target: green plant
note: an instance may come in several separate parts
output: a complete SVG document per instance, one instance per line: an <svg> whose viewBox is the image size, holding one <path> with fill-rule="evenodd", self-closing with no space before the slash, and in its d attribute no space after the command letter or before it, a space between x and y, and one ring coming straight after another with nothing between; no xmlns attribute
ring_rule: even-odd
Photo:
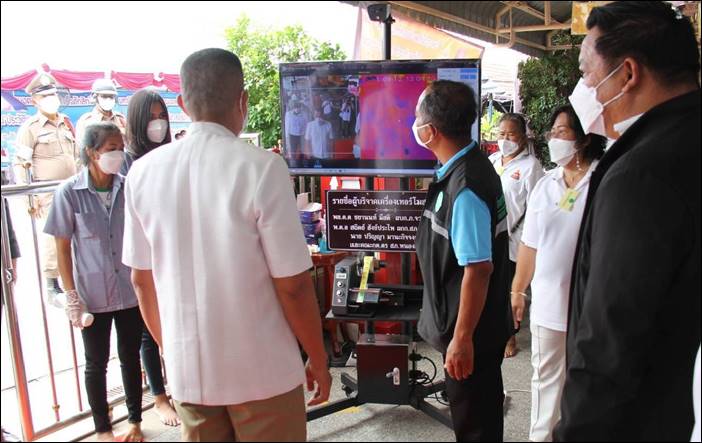
<svg viewBox="0 0 702 443"><path fill-rule="evenodd" d="M281 121L279 99L280 89L278 67L278 63L323 60L344 60L346 56L338 44L317 40L308 35L300 25L288 26L281 29L258 29L252 27L250 19L246 16L241 16L235 25L224 30L229 49L239 57L243 66L246 86L249 94L249 121L246 132L260 132L263 146L270 147L276 144L281 135Z"/></svg>
<svg viewBox="0 0 702 443"><path fill-rule="evenodd" d="M490 119L486 110L481 117L481 139L487 141L495 141L497 138L499 126L499 120L504 113L494 110Z"/></svg>
<svg viewBox="0 0 702 443"><path fill-rule="evenodd" d="M544 164L549 163L548 150L542 135L548 130L549 118L555 108L568 103L568 97L572 92L580 77L578 58L579 50L577 46L582 42L583 36L572 36L568 33L563 32L553 36L553 45L573 45L573 49L555 51L547 54L541 58L532 58L519 64L518 75L520 82L520 96L523 108L522 112L527 116L536 139L535 144L537 153Z"/></svg>

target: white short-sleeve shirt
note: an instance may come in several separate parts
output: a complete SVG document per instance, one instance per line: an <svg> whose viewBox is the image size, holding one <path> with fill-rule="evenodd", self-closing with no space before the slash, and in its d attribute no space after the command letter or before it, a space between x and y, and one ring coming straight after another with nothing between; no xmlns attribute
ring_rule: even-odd
<svg viewBox="0 0 702 443"><path fill-rule="evenodd" d="M307 123L305 139L310 142L313 157L322 159L329 157L329 149L333 135L331 124L325 120L321 119L317 119Z"/></svg>
<svg viewBox="0 0 702 443"><path fill-rule="evenodd" d="M525 150L506 165L502 165L502 155L499 151L491 155L490 160L500 176L507 209L507 220L509 236L509 257L512 262L516 262L519 242L525 222L522 218L525 214L529 197L535 185L544 175L543 169L538 159Z"/></svg>
<svg viewBox="0 0 702 443"><path fill-rule="evenodd" d="M123 262L134 268L153 270L157 292L163 339L163 350L173 397L178 401L204 405L229 405L270 398L292 390L304 381L304 372L298 345L277 298L272 279L296 275L312 266L300 223L287 167L280 156L245 143L224 127L213 123L192 123L187 137L156 149L134 163L127 177L125 233Z"/></svg>
<svg viewBox="0 0 702 443"><path fill-rule="evenodd" d="M585 176L579 181L574 190L577 194L571 210L563 209L560 204L567 190L563 175L563 167L551 170L538 182L531 194L527 208L522 241L525 245L536 250L535 272L531 285L532 291L531 322L542 327L558 331L566 331L569 293L574 256L586 201L591 175L598 162L593 162Z"/></svg>

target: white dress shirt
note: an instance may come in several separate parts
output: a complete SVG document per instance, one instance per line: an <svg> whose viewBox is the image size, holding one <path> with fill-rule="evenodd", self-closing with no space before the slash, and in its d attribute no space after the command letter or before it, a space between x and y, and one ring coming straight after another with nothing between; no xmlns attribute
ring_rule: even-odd
<svg viewBox="0 0 702 443"><path fill-rule="evenodd" d="M312 265L299 220L287 167L281 157L243 142L225 127L212 123L193 123L188 130L188 137L160 147L134 163L127 178L123 261L135 269L152 269L156 285L163 339L163 350L173 397L178 401L204 405L230 405L269 398L288 392L304 382L304 371L298 345L277 298L272 279L291 276L304 272Z"/></svg>
<svg viewBox="0 0 702 443"><path fill-rule="evenodd" d="M557 331L565 332L567 328L567 317L570 286L574 257L592 172L596 169L597 162L593 162L585 175L574 188L576 195L573 205L566 204L564 209L560 204L568 190L564 178L564 171L562 167L551 170L535 185L529 200L521 241L527 246L536 250L535 273L531 284L532 292L532 301L530 319L532 324Z"/></svg>
<svg viewBox="0 0 702 443"><path fill-rule="evenodd" d="M490 156L490 160L501 178L502 185L508 213L507 218L509 237L509 254L511 262L516 262L519 242L523 229L523 217L526 212L529 195L536 184L544 175L543 169L537 158L525 150L505 166L502 165L502 154L498 151ZM517 229L513 228L522 219Z"/></svg>
<svg viewBox="0 0 702 443"><path fill-rule="evenodd" d="M311 145L313 157L322 159L331 157L330 152L331 141L333 137L332 128L330 123L320 118L312 121L307 124L305 138Z"/></svg>

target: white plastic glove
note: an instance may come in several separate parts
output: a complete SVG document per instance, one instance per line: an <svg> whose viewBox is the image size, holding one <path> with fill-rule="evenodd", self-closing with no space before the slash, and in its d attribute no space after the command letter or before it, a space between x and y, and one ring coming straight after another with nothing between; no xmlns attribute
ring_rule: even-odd
<svg viewBox="0 0 702 443"><path fill-rule="evenodd" d="M66 293L66 303L64 308L67 316L72 325L77 328L82 329L91 325L94 320L94 316L91 314L86 312L86 308L79 296L78 292L75 290L68 290Z"/></svg>

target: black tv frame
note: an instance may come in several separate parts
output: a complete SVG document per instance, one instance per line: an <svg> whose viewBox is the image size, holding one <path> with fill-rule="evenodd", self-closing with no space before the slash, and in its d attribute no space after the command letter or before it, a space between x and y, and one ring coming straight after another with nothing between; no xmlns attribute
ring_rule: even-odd
<svg viewBox="0 0 702 443"><path fill-rule="evenodd" d="M325 67L329 75L349 75L351 71L355 73L403 73L402 71L417 73L417 66L426 72L428 66L437 65L436 67L460 68L467 67L478 69L478 73L476 97L478 109L477 124L477 140L480 135L480 105L482 70L480 59L436 59L434 60L391 60L361 61L280 63L279 68L281 127L281 138L285 152L287 152L287 142L285 134L284 78L291 75L304 76L316 72L323 72ZM319 160L307 159L295 162L284 155L292 176L355 176L378 177L430 177L434 175L437 164L435 160L354 160L333 160L329 159ZM348 66L354 66L355 69L350 70Z"/></svg>

